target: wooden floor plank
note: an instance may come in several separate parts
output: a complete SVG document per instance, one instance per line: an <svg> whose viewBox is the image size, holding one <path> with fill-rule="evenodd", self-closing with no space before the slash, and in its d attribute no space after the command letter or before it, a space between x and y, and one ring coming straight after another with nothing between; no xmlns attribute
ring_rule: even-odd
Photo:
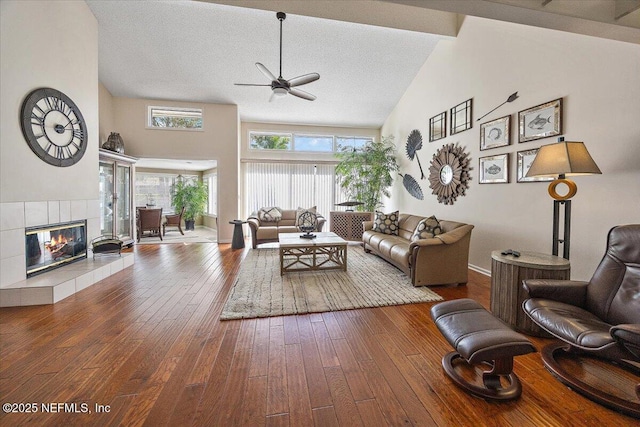
<svg viewBox="0 0 640 427"><path fill-rule="evenodd" d="M274 324L270 329L268 371L267 408L267 415L275 415L289 412L288 401L288 390L286 374L286 363L284 343L284 328L283 324Z"/></svg>
<svg viewBox="0 0 640 427"><path fill-rule="evenodd" d="M266 376L252 376L248 378L242 405L242 421L240 425L248 427L255 427L264 426L266 422L266 416L265 418L266 408L267 382L267 377Z"/></svg>
<svg viewBox="0 0 640 427"><path fill-rule="evenodd" d="M311 385L309 388L309 397L312 408L316 408L328 406L333 404L328 384L326 378L311 321L312 316L298 316L297 320L303 358L305 375L306 375L307 383Z"/></svg>
<svg viewBox="0 0 640 427"><path fill-rule="evenodd" d="M355 427L364 425L356 406L355 401L351 393L342 369L338 366L332 367L325 367L326 376L331 391L335 412L340 425L347 426L351 426Z"/></svg>
<svg viewBox="0 0 640 427"><path fill-rule="evenodd" d="M313 409L313 416L314 426L319 427L338 427L340 424L338 420L333 406L328 406L324 407L318 408Z"/></svg>
<svg viewBox="0 0 640 427"><path fill-rule="evenodd" d="M312 410L308 391L309 387L305 375L302 352L300 344L290 344L285 346L285 352L289 407L290 423L293 425L307 426L312 424L313 420L312 415Z"/></svg>
<svg viewBox="0 0 640 427"><path fill-rule="evenodd" d="M88 414L68 412L26 414L0 413L0 425L20 426L43 425L86 426L136 425L167 426L222 425L226 426L357 425L519 426L640 426L640 422L598 405L564 386L544 368L539 352L517 357L513 368L523 382L523 396L514 402L492 403L471 396L454 385L441 368L441 358L452 349L434 325L429 312L435 302L257 319L219 321L219 316L236 279L240 263L251 249L232 250L229 244L135 245L135 264L54 305L0 308L0 392L3 402L59 402L71 404L109 405L110 412ZM597 361L584 360L569 369L603 388L617 389L629 396L632 390L624 374ZM489 308L490 278L470 270L468 286L435 286L433 290L447 300L469 297ZM551 340L530 337L539 350Z"/></svg>

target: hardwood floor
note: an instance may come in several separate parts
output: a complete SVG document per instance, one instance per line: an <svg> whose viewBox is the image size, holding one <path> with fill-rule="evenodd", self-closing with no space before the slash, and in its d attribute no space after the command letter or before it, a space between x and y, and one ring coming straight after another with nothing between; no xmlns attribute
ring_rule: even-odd
<svg viewBox="0 0 640 427"><path fill-rule="evenodd" d="M203 244L137 245L135 265L52 306L43 306L0 309L0 394L2 403L28 403L23 409L37 409L36 413L0 414L0 424L7 426L33 425L266 426L335 426L419 425L436 426L607 426L640 425L640 422L597 405L563 386L543 368L539 353L516 357L514 369L524 384L521 400L508 403L489 403L461 392L444 374L439 361L451 349L428 316L431 303L305 315L220 322L218 317L246 251L232 251L229 245ZM446 299L470 297L489 307L489 278L471 271L468 286L433 289ZM548 340L531 339L539 350ZM590 365L583 370L595 373Z"/></svg>

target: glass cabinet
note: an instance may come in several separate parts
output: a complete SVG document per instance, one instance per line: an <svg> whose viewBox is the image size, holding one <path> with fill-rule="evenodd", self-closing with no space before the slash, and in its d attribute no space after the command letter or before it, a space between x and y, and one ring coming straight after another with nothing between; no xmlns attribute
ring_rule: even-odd
<svg viewBox="0 0 640 427"><path fill-rule="evenodd" d="M102 235L113 235L123 241L125 245L131 245L134 241L134 221L135 217L133 203L133 180L134 164L138 159L106 150L100 148L99 159L100 211L100 227Z"/></svg>

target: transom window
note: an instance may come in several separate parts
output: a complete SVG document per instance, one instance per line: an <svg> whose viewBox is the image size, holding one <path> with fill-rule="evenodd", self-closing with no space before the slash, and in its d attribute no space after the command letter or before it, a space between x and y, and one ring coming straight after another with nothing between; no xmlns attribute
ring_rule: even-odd
<svg viewBox="0 0 640 427"><path fill-rule="evenodd" d="M189 130L203 130L203 120L202 109L190 108L148 106L148 121L147 125L149 128L162 129Z"/></svg>
<svg viewBox="0 0 640 427"><path fill-rule="evenodd" d="M329 153L347 150L352 150L361 151L367 143L373 142L373 138L369 137L349 136L349 137L330 135L320 135L289 133L278 133L250 132L249 145L251 150L280 150L304 152L325 152Z"/></svg>

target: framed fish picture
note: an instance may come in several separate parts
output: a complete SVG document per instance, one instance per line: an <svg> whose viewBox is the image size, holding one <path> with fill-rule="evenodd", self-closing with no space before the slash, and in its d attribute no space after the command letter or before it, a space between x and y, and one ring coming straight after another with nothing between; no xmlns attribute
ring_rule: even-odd
<svg viewBox="0 0 640 427"><path fill-rule="evenodd" d="M509 115L481 124L480 127L480 151L510 145L510 115Z"/></svg>
<svg viewBox="0 0 640 427"><path fill-rule="evenodd" d="M482 184L509 183L508 163L509 153L504 154L479 158L479 183Z"/></svg>
<svg viewBox="0 0 640 427"><path fill-rule="evenodd" d="M537 154L539 148L527 150L517 152L517 183L535 182L546 181L551 181L555 179L552 177L546 177L542 176L528 177L526 175Z"/></svg>
<svg viewBox="0 0 640 427"><path fill-rule="evenodd" d="M519 143L521 143L562 134L562 98L561 98L518 112L519 134Z"/></svg>

